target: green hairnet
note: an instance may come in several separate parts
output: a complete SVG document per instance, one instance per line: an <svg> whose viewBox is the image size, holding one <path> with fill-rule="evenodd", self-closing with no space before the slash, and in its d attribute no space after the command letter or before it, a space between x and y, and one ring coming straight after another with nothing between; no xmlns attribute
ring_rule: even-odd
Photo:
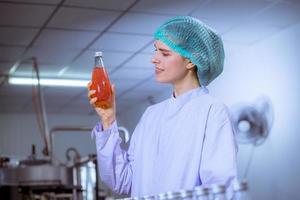
<svg viewBox="0 0 300 200"><path fill-rule="evenodd" d="M155 39L160 40L173 50L178 53L182 56L188 59L197 66L197 74L201 85L206 86L219 75L223 72L224 54L223 43L221 37L212 29L203 23L199 20L189 16L179 16L171 19L167 21L159 27L156 31L154 35Z"/></svg>

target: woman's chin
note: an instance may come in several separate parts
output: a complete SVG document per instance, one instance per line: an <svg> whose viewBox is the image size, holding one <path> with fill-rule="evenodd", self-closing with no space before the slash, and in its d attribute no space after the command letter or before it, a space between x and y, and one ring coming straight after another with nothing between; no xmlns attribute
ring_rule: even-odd
<svg viewBox="0 0 300 200"><path fill-rule="evenodd" d="M167 81L161 77L160 77L156 75L155 78L157 82L162 83L168 83L168 81Z"/></svg>

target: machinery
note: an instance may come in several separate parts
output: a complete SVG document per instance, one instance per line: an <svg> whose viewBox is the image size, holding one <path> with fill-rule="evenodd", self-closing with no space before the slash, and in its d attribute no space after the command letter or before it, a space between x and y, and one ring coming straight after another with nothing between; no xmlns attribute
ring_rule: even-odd
<svg viewBox="0 0 300 200"><path fill-rule="evenodd" d="M50 155L49 159L36 159L35 150L35 145L32 146L32 154L25 160L21 160L14 164L11 161L9 157L0 157L0 193L1 199L12 200L31 199L29 200L46 199L65 199L79 200L86 199L104 199L107 194L100 190L99 176L98 175L96 155L89 155L81 158L78 152L74 147L67 149L66 154L67 160L71 161L71 152L74 152L75 155L71 164L63 163L55 158L53 151L53 140L55 133L60 133L63 131L75 132L73 131L91 131L93 128L83 127L56 127L51 130L50 133L49 151ZM119 131L124 132L127 143L129 137L129 132L123 127L119 127ZM85 180L82 180L82 174L85 174ZM90 176L89 183L86 177ZM90 185L88 189L87 183ZM87 192L91 192L88 195Z"/></svg>
<svg viewBox="0 0 300 200"><path fill-rule="evenodd" d="M69 166L57 165L52 165L51 161L46 159L36 159L35 154L34 145L33 147L32 155L26 160L20 160L18 164L12 165L9 158L2 158L2 165L0 169L0 194L1 198L8 199L54 199L80 199L81 187L78 183L77 185L73 175L73 167Z"/></svg>

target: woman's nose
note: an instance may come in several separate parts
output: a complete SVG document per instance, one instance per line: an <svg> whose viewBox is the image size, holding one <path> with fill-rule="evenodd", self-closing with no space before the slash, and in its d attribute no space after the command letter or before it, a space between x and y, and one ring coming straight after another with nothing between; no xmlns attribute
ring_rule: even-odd
<svg viewBox="0 0 300 200"><path fill-rule="evenodd" d="M157 60L156 51L152 57L151 62L154 64L160 63L159 62L158 58Z"/></svg>

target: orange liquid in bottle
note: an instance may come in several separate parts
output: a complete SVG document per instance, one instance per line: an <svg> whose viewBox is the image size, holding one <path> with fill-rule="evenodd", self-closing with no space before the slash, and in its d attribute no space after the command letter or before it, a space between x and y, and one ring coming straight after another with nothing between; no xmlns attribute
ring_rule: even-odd
<svg viewBox="0 0 300 200"><path fill-rule="evenodd" d="M100 52L96 52L95 59L95 66L93 70L92 77L92 83L90 87L91 90L96 90L96 93L91 96L93 99L93 97L97 97L97 101L95 103L96 107L99 107L105 109L110 108L112 105L112 91L111 86L108 75L103 65L102 58L102 53Z"/></svg>

